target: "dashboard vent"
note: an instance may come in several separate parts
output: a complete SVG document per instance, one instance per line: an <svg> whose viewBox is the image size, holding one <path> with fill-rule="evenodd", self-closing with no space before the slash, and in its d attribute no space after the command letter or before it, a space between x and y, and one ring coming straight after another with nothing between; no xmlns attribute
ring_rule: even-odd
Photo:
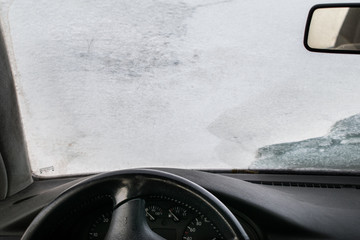
<svg viewBox="0 0 360 240"><path fill-rule="evenodd" d="M257 181L252 180L248 181L248 182L256 184L265 185L275 186L292 187L297 187L316 188L328 188L347 189L360 189L360 185L352 184L347 184L319 183L298 182L290 182L270 181Z"/></svg>

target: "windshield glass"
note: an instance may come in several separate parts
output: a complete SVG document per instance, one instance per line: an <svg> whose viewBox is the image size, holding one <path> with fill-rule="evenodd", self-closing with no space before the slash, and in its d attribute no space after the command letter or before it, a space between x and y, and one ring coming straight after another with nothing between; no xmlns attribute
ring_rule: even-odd
<svg viewBox="0 0 360 240"><path fill-rule="evenodd" d="M175 167L197 169L279 169L337 171L360 171L360 119L359 114L360 90L358 55L325 54L309 52L303 46L303 35L309 9L322 1L295 1L281 0L271 1L153 0L104 0L100 1L76 0L17 0L2 3L2 25L10 55L33 174L45 176L95 172L136 167Z"/></svg>

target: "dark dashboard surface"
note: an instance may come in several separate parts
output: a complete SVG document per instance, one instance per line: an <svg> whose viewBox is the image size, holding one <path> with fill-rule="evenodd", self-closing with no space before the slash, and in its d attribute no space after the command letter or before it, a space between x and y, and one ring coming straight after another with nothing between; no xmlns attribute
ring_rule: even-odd
<svg viewBox="0 0 360 240"><path fill-rule="evenodd" d="M240 222L251 239L357 239L360 235L360 176L332 176L281 174L251 174L211 173L192 170L172 169L166 169L166 171L183 177L200 185L212 193L224 203L233 213ZM170 239L197 239L192 232L197 225L198 232L207 233L211 232L212 239L221 239L221 230L203 213L192 207L192 203L169 196L144 196L146 203L146 213L148 223L153 230ZM23 191L5 200L0 202L0 239L19 239L37 213L63 191L69 187L82 180L82 177L39 180ZM87 215L76 227L85 239L101 239L101 234L106 231L107 223L111 213L106 197L95 200L86 211Z"/></svg>

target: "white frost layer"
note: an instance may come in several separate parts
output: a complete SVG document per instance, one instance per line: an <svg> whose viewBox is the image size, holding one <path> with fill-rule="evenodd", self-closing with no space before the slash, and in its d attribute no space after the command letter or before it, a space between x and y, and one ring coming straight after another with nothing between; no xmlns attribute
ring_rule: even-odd
<svg viewBox="0 0 360 240"><path fill-rule="evenodd" d="M55 171L41 173L45 175L57 175L84 172L94 172L133 167L157 166L195 168L247 168L255 158L256 150L265 145L299 140L324 135L335 121L359 112L360 89L358 56L309 53L302 45L303 32L309 8L320 1L292 1L284 0L268 1L167 1L107 0L99 1L77 0L55 0L51 1L15 0L9 9L8 17L16 64L16 80L21 110L33 172L40 174L40 169L53 166Z"/></svg>

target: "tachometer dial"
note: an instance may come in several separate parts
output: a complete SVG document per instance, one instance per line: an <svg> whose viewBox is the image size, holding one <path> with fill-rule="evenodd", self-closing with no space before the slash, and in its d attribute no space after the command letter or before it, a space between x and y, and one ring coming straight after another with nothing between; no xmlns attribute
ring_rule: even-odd
<svg viewBox="0 0 360 240"><path fill-rule="evenodd" d="M163 210L159 207L155 205L151 205L145 208L146 217L151 221L154 221L159 217L163 216Z"/></svg>
<svg viewBox="0 0 360 240"><path fill-rule="evenodd" d="M212 223L211 221L207 219L204 215L200 215L192 220L186 227L182 238L184 240L198 240L203 239L216 240L223 239L223 238L217 229Z"/></svg>

